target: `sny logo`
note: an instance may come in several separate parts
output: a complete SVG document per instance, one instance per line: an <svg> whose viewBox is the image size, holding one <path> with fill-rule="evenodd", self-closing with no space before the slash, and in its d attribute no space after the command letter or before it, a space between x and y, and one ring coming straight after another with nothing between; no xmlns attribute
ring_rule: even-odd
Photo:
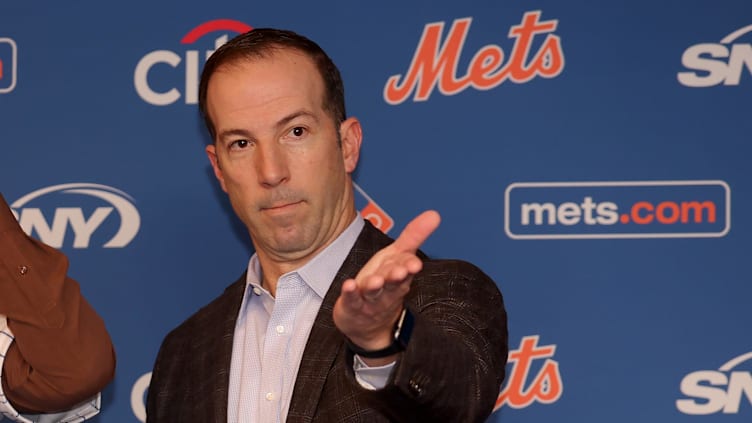
<svg viewBox="0 0 752 423"><path fill-rule="evenodd" d="M11 92L16 87L17 73L17 47L15 41L10 38L4 38L0 37L0 94Z"/></svg>
<svg viewBox="0 0 752 423"><path fill-rule="evenodd" d="M739 364L752 359L752 352L748 352L728 361L717 370L702 370L693 372L685 376L681 382L680 389L682 393L692 399L680 399L676 401L676 408L683 413L693 415L706 415L721 412L725 414L738 414L743 394L746 395L747 402L752 406L752 371L738 369Z"/></svg>
<svg viewBox="0 0 752 423"><path fill-rule="evenodd" d="M509 352L508 361L513 366L509 374L507 383L498 397L494 408L494 412L505 405L518 409L529 406L536 402L547 404L555 402L560 398L563 392L563 385L558 362L552 359L556 350L556 345L538 346L539 335L522 337L519 348ZM545 359L532 381L528 385L528 381L533 365L533 361L539 359Z"/></svg>
<svg viewBox="0 0 752 423"><path fill-rule="evenodd" d="M515 40L509 59L502 67L506 55L500 46L492 44L486 45L474 55L464 76L456 76L457 66L473 18L456 19L442 45L441 39L444 22L431 23L426 25L408 70L404 77L400 74L389 77L383 92L384 99L388 104L395 105L402 103L415 91L414 101L424 101L428 99L436 85L441 93L448 96L456 94L471 86L479 90L489 90L508 80L517 83L525 83L538 76L545 78L554 78L562 72L564 67L564 58L560 37L551 33L557 29L558 20L540 21L541 11L532 11L524 14L521 24L510 27L509 36ZM534 37L540 34L547 34L534 56L529 58L532 49Z"/></svg>
<svg viewBox="0 0 752 423"><path fill-rule="evenodd" d="M129 244L134 238L140 228L140 216L133 203L133 199L126 193L108 186L88 183L70 183L43 188L23 196L11 204L11 210L25 232L29 235L36 234L42 242L56 248L62 248L69 227L73 233L72 248L88 248L93 234L101 228L103 232L115 232L102 246L106 248L122 248ZM50 203L50 198L55 206L51 225L39 207L28 207L32 203ZM91 202L92 197L105 202L106 206L97 206L87 219L81 206ZM60 207L65 200L55 194L77 194L85 197L73 197L75 207ZM117 224L108 219L113 210L117 210L120 220Z"/></svg>
<svg viewBox="0 0 752 423"><path fill-rule="evenodd" d="M165 106L175 103L181 96L181 92L172 85L176 82L172 75L165 77L154 69L157 64L165 64L176 69L181 63L182 59L179 54L169 50L156 50L145 55L137 64L134 74L134 85L138 94L144 101L157 106ZM193 44L205 35L215 32L220 32L224 34L214 39L214 49L206 50L203 60L200 62L198 50L189 50L185 52L184 76L184 98L185 104L196 104L198 100L198 90L200 70L201 65L215 50L228 41L227 32L238 33L245 33L253 28L239 21L224 19L220 19L203 23L190 31L180 40L181 44ZM153 88L150 81L173 87L165 91L160 92Z"/></svg>
<svg viewBox="0 0 752 423"><path fill-rule="evenodd" d="M728 86L739 86L742 73L746 65L747 72L752 73L752 43L731 43L752 30L752 24L732 32L721 40L720 43L703 43L694 45L685 50L682 56L682 63L684 67L693 71L678 72L677 77L679 82L683 85L690 87L709 87L721 84Z"/></svg>

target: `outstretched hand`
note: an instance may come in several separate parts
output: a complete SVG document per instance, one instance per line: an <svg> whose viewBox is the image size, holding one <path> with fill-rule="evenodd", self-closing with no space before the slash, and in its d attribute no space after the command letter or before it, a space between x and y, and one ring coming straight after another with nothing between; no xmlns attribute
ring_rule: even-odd
<svg viewBox="0 0 752 423"><path fill-rule="evenodd" d="M338 329L354 343L367 350L377 350L390 345L394 325L403 308L404 297L409 292L411 280L422 268L422 261L415 253L440 224L440 216L436 211L428 210L413 219L394 242L378 252L367 262L354 279L348 279L343 283L340 296L335 305L333 315L334 322Z"/></svg>

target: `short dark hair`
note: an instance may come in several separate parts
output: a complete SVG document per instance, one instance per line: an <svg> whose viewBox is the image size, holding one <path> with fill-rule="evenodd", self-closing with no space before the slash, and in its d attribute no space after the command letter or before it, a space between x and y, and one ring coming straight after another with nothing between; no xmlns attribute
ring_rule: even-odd
<svg viewBox="0 0 752 423"><path fill-rule="evenodd" d="M223 45L214 52L207 61L204 66L199 86L199 110L214 142L216 130L207 112L207 90L209 81L212 76L221 66L243 60L250 60L267 57L273 54L275 50L292 49L302 52L313 60L324 82L325 93L323 101L323 108L329 112L337 125L346 119L343 82L339 70L330 58L319 45L307 38L292 31L269 28L256 28L238 35Z"/></svg>

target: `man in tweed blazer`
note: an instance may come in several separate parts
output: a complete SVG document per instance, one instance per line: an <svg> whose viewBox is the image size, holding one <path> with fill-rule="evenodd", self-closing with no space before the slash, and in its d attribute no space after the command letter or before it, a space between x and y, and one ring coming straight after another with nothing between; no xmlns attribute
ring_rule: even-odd
<svg viewBox="0 0 752 423"><path fill-rule="evenodd" d="M458 260L430 260L418 248L440 223L437 212L425 212L412 221L394 241L363 220L355 209L351 175L357 163L362 136L359 121L345 116L343 83L335 66L317 44L295 33L270 29L256 29L235 38L216 51L205 65L199 90L199 105L214 142L206 150L214 170L236 213L248 229L256 251L245 274L215 299L166 336L156 360L147 399L147 422L420 422L424 421L483 422L491 412L503 380L508 349L506 319L502 297L494 282L475 266Z"/></svg>

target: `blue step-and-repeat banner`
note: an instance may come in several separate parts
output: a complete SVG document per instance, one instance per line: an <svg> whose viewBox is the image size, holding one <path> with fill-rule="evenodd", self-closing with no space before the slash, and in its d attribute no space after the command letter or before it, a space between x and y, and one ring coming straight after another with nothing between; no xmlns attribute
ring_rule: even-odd
<svg viewBox="0 0 752 423"><path fill-rule="evenodd" d="M747 0L710 1L394 1L178 2L136 1L116 2L5 1L0 7L0 188L26 231L70 256L70 273L107 323L118 353L117 378L104 392L99 423L144 421L144 397L156 352L165 334L241 275L252 251L245 232L215 180L203 148L208 139L197 112L197 82L204 59L229 38L254 26L293 29L317 41L340 66L347 89L348 114L361 118L366 136L356 177L358 208L385 231L395 236L413 216L430 207L442 213L443 224L424 246L429 255L470 260L491 275L504 293L509 314L510 344L508 374L490 422L695 423L752 421L752 51L752 3Z"/></svg>

